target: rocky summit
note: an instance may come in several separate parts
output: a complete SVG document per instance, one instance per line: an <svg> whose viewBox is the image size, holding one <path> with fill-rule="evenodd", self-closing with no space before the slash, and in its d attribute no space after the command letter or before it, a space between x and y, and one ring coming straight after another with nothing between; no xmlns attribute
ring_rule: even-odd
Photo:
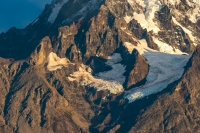
<svg viewBox="0 0 200 133"><path fill-rule="evenodd" d="M200 4L198 0L102 0L53 0L33 22L23 29L11 28L5 33L0 33L0 133L200 133L200 45Z"/></svg>

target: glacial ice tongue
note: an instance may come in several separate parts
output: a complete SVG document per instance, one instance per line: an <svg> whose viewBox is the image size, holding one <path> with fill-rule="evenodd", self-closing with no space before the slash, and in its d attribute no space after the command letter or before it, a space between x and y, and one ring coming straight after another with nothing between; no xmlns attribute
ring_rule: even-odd
<svg viewBox="0 0 200 133"><path fill-rule="evenodd" d="M115 53L111 56L110 56L106 63L108 65L112 67L112 69L111 70L99 73L95 76L91 76L93 75L91 73L86 71L84 67L86 66L82 65L77 72L73 73L68 79L72 81L76 81L80 82L80 84L87 87L96 89L97 91L106 90L113 94L118 94L123 92L124 90L122 84L123 84L125 80L125 76L123 75L125 71L125 66L120 63L120 62L122 59L120 54L119 53Z"/></svg>
<svg viewBox="0 0 200 133"><path fill-rule="evenodd" d="M125 92L125 99L128 99L130 103L149 95L154 94L161 91L167 87L168 85L181 78L182 75L184 71L184 68L186 65L191 56L192 55L173 53L169 51L171 53L166 53L153 50L144 45L146 45L147 44L143 44L136 46L134 46L129 43L125 45L127 48L131 49L131 46L139 51L142 56L147 59L147 61L149 64L149 72L146 78L147 81L146 84L141 86L137 87ZM145 41L140 41L143 42Z"/></svg>

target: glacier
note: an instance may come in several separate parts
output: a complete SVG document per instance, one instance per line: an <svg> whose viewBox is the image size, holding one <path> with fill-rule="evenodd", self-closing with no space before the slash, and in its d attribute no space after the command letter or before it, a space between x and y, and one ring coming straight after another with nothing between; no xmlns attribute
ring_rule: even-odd
<svg viewBox="0 0 200 133"><path fill-rule="evenodd" d="M146 96L157 93L161 91L167 87L168 85L181 78L182 74L183 76L184 68L191 57L192 56L185 53L181 53L179 50L178 52L174 51L168 51L162 52L154 50L151 49L147 47L146 40L140 40L140 45L136 46L133 45L127 42L124 44L130 52L134 49L137 49L142 56L146 59L149 65L149 73L147 74L146 81L145 85L133 88L130 90L125 92L125 94L124 98L129 100L129 103L131 103L138 99L140 99Z"/></svg>
<svg viewBox="0 0 200 133"><path fill-rule="evenodd" d="M71 81L78 81L81 85L86 87L95 89L96 91L107 90L111 93L114 94L118 94L124 92L123 86L122 85L125 81L125 76L123 75L125 72L125 66L120 63L122 59L120 54L118 53L114 53L113 55L109 57L106 63L108 65L112 67L112 69L108 71L98 73L96 76L93 76L90 71L87 70L85 65L82 64L79 69L80 70L70 75L68 78Z"/></svg>

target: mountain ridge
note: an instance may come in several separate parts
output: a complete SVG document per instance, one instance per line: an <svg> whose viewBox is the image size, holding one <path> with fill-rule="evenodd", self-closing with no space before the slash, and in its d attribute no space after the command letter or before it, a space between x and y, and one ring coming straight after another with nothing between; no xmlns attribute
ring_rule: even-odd
<svg viewBox="0 0 200 133"><path fill-rule="evenodd" d="M185 132L197 132L200 130L198 114L198 88L199 42L199 28L197 23L199 11L197 5L187 0L175 1L161 1L155 0L149 1L127 0L106 0L102 1L80 0L54 0L51 4L47 5L41 15L32 23L23 29L12 28L6 33L0 33L0 78L1 98L3 99L0 104L0 131L4 133L45 132L52 133L72 132L76 133L81 132L90 132L94 133L99 132L160 132L172 133ZM84 10L85 15L79 13Z"/></svg>

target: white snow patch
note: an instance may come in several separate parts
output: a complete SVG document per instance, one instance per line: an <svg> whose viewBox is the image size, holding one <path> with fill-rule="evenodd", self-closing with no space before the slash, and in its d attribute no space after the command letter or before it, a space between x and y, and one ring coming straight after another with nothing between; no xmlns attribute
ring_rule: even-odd
<svg viewBox="0 0 200 133"><path fill-rule="evenodd" d="M136 2L137 3L143 7L147 7L145 6L148 5L150 2L151 4L151 5L155 3L156 4L160 4L160 1L158 0L135 0ZM168 5L169 4L173 5L178 4L182 1L179 0L162 0L162 2L161 0L162 4L167 4ZM128 0L129 3L134 3L132 1L134 0Z"/></svg>
<svg viewBox="0 0 200 133"><path fill-rule="evenodd" d="M130 103L149 95L154 94L161 91L167 87L170 83L172 83L177 80L180 79L184 71L184 67L187 63L191 55L182 55L180 52L172 54L160 52L153 50L147 47L147 44L145 40L140 40L140 45L139 43L138 46L131 45L133 44L127 42L124 44L127 48L130 51L134 49L137 49L142 56L146 58L150 66L148 75L147 76L147 81L145 85L139 87L133 88L130 90L125 92L125 98L129 100Z"/></svg>
<svg viewBox="0 0 200 133"><path fill-rule="evenodd" d="M112 70L104 72L102 72L96 75L97 78L99 78L109 81L116 81L122 84L125 82L125 76L123 75L125 72L125 66L120 63L120 62L122 59L120 54L118 53L114 53L113 55L109 57L108 62L107 60L106 64L112 67Z"/></svg>
<svg viewBox="0 0 200 133"><path fill-rule="evenodd" d="M140 14L134 13L134 15L133 15L135 20L139 21L138 22L139 24L140 22L140 24L143 28L147 28L148 27L148 23L146 19L145 20L145 15L144 14Z"/></svg>
<svg viewBox="0 0 200 133"><path fill-rule="evenodd" d="M69 62L67 58L59 58L55 53L51 52L48 57L48 62L47 69L50 71L54 71L58 69L61 69L62 67L66 67Z"/></svg>
<svg viewBox="0 0 200 133"><path fill-rule="evenodd" d="M56 19L59 12L62 7L68 0L62 0L62 1L54 5L54 6L50 15L48 19L48 22L53 23L54 23L55 19Z"/></svg>
<svg viewBox="0 0 200 133"><path fill-rule="evenodd" d="M134 17L126 15L124 18L124 20L127 22L125 23L129 23L133 18Z"/></svg>
<svg viewBox="0 0 200 133"><path fill-rule="evenodd" d="M166 0L162 1L156 0L128 0L128 1L133 8L134 8L135 3L139 4L143 9L144 10L144 14L139 14L135 12L133 15L135 16L133 18L139 22L143 28L146 28L148 32L149 31L153 30L154 33L158 33L160 30L157 23L155 21L154 23L155 13L161 9L164 4L169 5L173 5L173 6L177 5L182 1L178 0ZM196 15L198 15L199 10L197 9L195 9L191 11L190 19L192 22L196 22ZM195 4L196 2L198 6L199 2L200 4L199 0L195 0ZM124 19L128 22L127 20L129 20L127 16Z"/></svg>
<svg viewBox="0 0 200 133"><path fill-rule="evenodd" d="M123 92L124 90L122 84L119 82L117 80L118 78L116 80L116 81L112 80L109 80L107 81L103 79L100 78L102 77L93 77L90 72L87 71L84 65L83 65L78 69L80 70L72 74L67 78L71 81L76 81L80 82L81 85L96 89L98 91L105 90L109 90L110 92L110 93L114 94L118 94Z"/></svg>

